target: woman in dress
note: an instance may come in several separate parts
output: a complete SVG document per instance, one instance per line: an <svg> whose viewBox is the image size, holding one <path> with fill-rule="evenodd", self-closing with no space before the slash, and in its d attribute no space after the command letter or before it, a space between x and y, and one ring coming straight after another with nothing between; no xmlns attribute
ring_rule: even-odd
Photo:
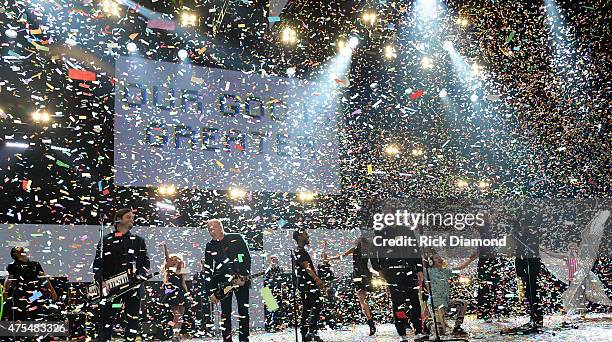
<svg viewBox="0 0 612 342"><path fill-rule="evenodd" d="M162 271L164 276L164 280L163 284L164 292L162 303L170 307L173 314L173 319L172 323L173 335L172 341L180 341L180 334L185 308L190 303L190 294L186 284L184 274L185 264L181 257L176 254L170 255L166 243L163 244L165 259Z"/></svg>
<svg viewBox="0 0 612 342"><path fill-rule="evenodd" d="M370 259L367 255L368 243L368 239L362 236L356 239L354 246L340 255L329 258L329 260L333 260L340 259L349 255L352 255L353 267L353 282L355 286L356 293L363 312L366 318L370 330L369 335L372 336L375 334L376 330L370 307L367 300L367 292L372 290L372 275L368 262Z"/></svg>

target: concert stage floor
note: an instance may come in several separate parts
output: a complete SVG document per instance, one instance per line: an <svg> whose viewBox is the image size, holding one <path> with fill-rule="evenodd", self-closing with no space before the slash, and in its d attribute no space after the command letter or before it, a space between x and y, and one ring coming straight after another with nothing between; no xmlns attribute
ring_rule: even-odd
<svg viewBox="0 0 612 342"><path fill-rule="evenodd" d="M612 341L612 315L589 314L578 325L578 329L558 329L564 317L560 316L546 317L545 322L546 331L542 334L529 336L500 336L499 331L504 328L515 326L527 322L527 317L516 319L517 320L487 323L467 317L463 327L470 333L469 340L490 341L511 341L515 342L530 341L596 341L600 342ZM395 342L399 339L392 324L385 324L378 327L378 331L375 337L367 337L368 327L364 325L359 325L343 330L321 330L320 335L324 341L335 342L355 342L359 341L386 342ZM293 329L276 333L252 333L250 342L291 342L295 340ZM192 339L187 341L220 341L220 339L208 338L206 339Z"/></svg>

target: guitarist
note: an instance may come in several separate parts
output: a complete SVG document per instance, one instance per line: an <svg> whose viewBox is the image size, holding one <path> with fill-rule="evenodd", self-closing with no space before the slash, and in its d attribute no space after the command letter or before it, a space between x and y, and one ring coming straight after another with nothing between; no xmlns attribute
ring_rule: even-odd
<svg viewBox="0 0 612 342"><path fill-rule="evenodd" d="M131 273L135 276L146 276L150 268L150 262L147 252L145 240L141 237L131 233L130 231L134 224L134 215L131 209L123 208L116 211L114 218L114 232L108 234L103 237L103 255L101 255L100 244L98 242L93 268L95 281L99 283L103 293L110 290L106 280L123 272ZM121 314L122 306L125 313L125 321L121 323L124 327L124 341L135 341L140 329L140 302L144 294L144 283L140 289L128 292L117 298L112 302L101 301L101 332L98 341L110 341L116 317Z"/></svg>
<svg viewBox="0 0 612 342"><path fill-rule="evenodd" d="M221 320L223 340L227 342L232 340L231 333L232 292L236 298L239 316L239 342L249 342L249 294L250 282L247 278L251 271L251 256L244 238L239 234L225 232L222 223L214 219L207 222L207 228L212 240L206 244L205 253L205 287L213 303L221 302ZM218 290L232 280L236 288L224 298L219 298Z"/></svg>

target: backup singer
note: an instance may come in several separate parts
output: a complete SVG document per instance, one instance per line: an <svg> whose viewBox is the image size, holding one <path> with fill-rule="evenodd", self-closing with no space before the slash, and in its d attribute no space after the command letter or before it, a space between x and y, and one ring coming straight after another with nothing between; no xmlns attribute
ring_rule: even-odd
<svg viewBox="0 0 612 342"><path fill-rule="evenodd" d="M369 261L374 265L378 261L375 259L370 260L367 250L368 248L368 239L364 237L360 237L355 241L355 245L345 252L340 255L330 258L330 260L340 259L352 254L353 272L352 278L354 283L357 296L363 312L367 320L369 328L369 335L372 336L376 333L376 329L369 304L367 300L367 292L372 290L372 273L369 267Z"/></svg>
<svg viewBox="0 0 612 342"><path fill-rule="evenodd" d="M58 298L57 294L51 283L38 262L31 261L23 247L15 247L11 249L10 254L14 262L7 266L8 275L5 281L2 294L6 302L5 307L5 315L9 320L18 321L32 321L42 319L44 314L41 309L44 303L49 297L55 302Z"/></svg>
<svg viewBox="0 0 612 342"><path fill-rule="evenodd" d="M232 341L231 317L232 307L232 293L220 300L214 296L214 292L229 280L233 276L238 276L238 288L233 291L237 304L239 316L239 342L249 342L249 314L248 310L250 281L246 279L251 273L251 257L246 242L240 234L230 233L225 233L222 223L218 220L211 220L206 224L212 240L206 244L205 253L205 285L212 302L221 302L221 317L222 333L224 341Z"/></svg>
<svg viewBox="0 0 612 342"><path fill-rule="evenodd" d="M164 295L161 302L171 308L173 315L172 327L173 333L172 342L180 341L180 335L185 309L192 301L191 296L187 287L184 274L185 264L181 257L176 254L171 255L168 251L167 245L163 243L165 262L162 270L164 277L163 287L164 291Z"/></svg>
<svg viewBox="0 0 612 342"><path fill-rule="evenodd" d="M295 230L293 233L293 238L297 244L297 248L294 253L295 257L296 274L298 282L298 289L300 292L302 304L301 329L301 333L303 341L322 341L318 334L318 320L321 308L321 290L325 290L325 285L316 273L313 262L309 254L305 249L305 246L310 244L309 234L305 230Z"/></svg>
<svg viewBox="0 0 612 342"><path fill-rule="evenodd" d="M131 209L127 208L118 209L114 216L115 231L106 235L101 240L104 255L101 255L100 242L98 244L93 267L95 281L99 283L102 289L111 290L105 281L121 272L129 272L137 276L146 276L150 268L150 262L147 252L145 240L141 237L131 233L131 229L134 224L134 215ZM124 340L129 341L135 341L140 332L140 302L144 294L144 283L139 289L129 292L117 298L113 302L107 301L101 302L101 322L102 326L99 341L107 341L111 339L115 321L122 310L113 306L113 304L122 304L126 319L122 324L124 328Z"/></svg>

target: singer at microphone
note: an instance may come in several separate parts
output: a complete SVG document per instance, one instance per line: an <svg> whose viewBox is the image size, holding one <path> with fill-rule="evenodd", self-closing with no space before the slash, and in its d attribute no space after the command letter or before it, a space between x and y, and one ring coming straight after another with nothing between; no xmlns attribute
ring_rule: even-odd
<svg viewBox="0 0 612 342"><path fill-rule="evenodd" d="M150 267L150 262L147 252L145 240L141 237L130 232L134 224L134 215L131 209L123 208L116 211L114 218L114 232L105 235L97 247L93 268L95 281L99 284L103 292L108 293L111 289L113 284L108 284L104 281L125 271L133 278L147 277ZM124 341L135 341L140 332L140 302L144 295L144 283L137 289L126 293L110 301L101 301L101 331L98 341L110 341L115 321L123 309L126 313L124 321L120 322L124 329ZM100 254L102 246L103 255Z"/></svg>

